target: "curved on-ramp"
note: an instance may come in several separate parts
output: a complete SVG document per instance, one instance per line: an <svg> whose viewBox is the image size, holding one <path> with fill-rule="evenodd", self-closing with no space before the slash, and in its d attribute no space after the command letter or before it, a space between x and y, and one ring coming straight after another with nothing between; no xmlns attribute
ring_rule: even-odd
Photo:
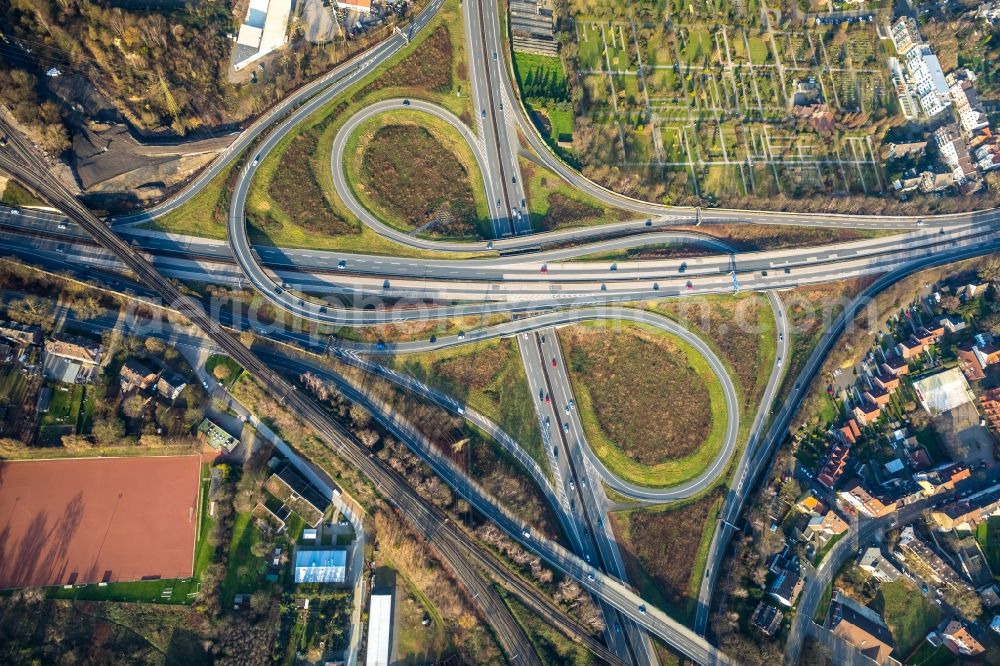
<svg viewBox="0 0 1000 666"><path fill-rule="evenodd" d="M705 358L722 386L726 408L727 423L722 445L710 465L697 476L667 488L651 488L619 478L587 446L584 452L606 483L617 491L634 499L651 502L670 501L689 497L710 487L726 469L737 444L740 411L736 389L723 363L703 339L670 319L645 310L617 307L588 307L579 309L553 312L487 327L466 334L462 333L437 338L435 342L421 341L394 344L340 343L332 350L342 358L354 356L359 353L378 355L393 355L443 349L477 341L513 336L543 328L597 320L621 320L648 325L678 337L690 345ZM440 405L461 416L459 402Z"/></svg>

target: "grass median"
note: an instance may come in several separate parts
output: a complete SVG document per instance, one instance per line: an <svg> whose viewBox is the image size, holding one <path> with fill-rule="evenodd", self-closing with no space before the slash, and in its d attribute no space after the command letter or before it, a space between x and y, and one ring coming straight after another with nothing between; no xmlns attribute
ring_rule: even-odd
<svg viewBox="0 0 1000 666"><path fill-rule="evenodd" d="M718 455L723 445L727 423L725 401L721 383L704 358L686 342L652 327L628 323L617 331L599 331L608 324L589 323L559 330L560 340L564 348L579 412L591 449L609 470L623 480L650 487L669 487L690 480L704 471Z"/></svg>
<svg viewBox="0 0 1000 666"><path fill-rule="evenodd" d="M566 228L592 226L628 220L636 217L627 211L606 206L596 199L578 190L556 174L534 160L519 156L519 162L533 228L537 231L552 231Z"/></svg>
<svg viewBox="0 0 1000 666"><path fill-rule="evenodd" d="M723 501L722 492L717 489L698 498L665 508L639 509L610 513L611 524L622 550L629 579L643 596L672 617L689 625L693 620L697 605L697 598L716 520Z"/></svg>

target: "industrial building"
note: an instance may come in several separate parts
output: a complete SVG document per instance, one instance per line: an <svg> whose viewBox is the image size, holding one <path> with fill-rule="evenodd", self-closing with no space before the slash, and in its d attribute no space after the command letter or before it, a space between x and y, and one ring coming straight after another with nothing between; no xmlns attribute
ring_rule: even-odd
<svg viewBox="0 0 1000 666"><path fill-rule="evenodd" d="M234 69L239 71L285 44L287 40L287 26L292 6L291 0L250 0L245 20L240 27L232 60Z"/></svg>
<svg viewBox="0 0 1000 666"><path fill-rule="evenodd" d="M298 584L307 583L339 584L345 582L346 576L347 551L343 548L327 549L310 549L296 548L294 562L294 582Z"/></svg>
<svg viewBox="0 0 1000 666"><path fill-rule="evenodd" d="M389 593L380 593L371 595L367 642L367 655L366 662L367 666L389 666L392 646L392 625L393 595Z"/></svg>

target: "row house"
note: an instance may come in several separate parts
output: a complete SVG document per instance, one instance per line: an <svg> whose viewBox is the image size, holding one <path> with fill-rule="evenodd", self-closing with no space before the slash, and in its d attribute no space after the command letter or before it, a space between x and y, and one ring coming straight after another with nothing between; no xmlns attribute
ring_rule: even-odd
<svg viewBox="0 0 1000 666"><path fill-rule="evenodd" d="M873 518L883 517L896 510L899 505L899 500L884 501L880 498L872 495L864 488L859 480L855 480L845 488L838 492L838 497L844 502L866 516Z"/></svg>
<svg viewBox="0 0 1000 666"><path fill-rule="evenodd" d="M853 445L861 435L861 432L858 423L855 419L851 418L842 426L838 430L838 435L843 443L847 445Z"/></svg>
<svg viewBox="0 0 1000 666"><path fill-rule="evenodd" d="M837 441L831 443L827 450L823 465L821 466L816 478L823 485L828 488L833 488L845 471L850 448L847 444Z"/></svg>
<svg viewBox="0 0 1000 666"><path fill-rule="evenodd" d="M944 328L937 323L932 330L925 327L918 328L915 333L905 340L896 345L896 351L905 361L914 358L927 351L931 345L938 343L943 336L944 332Z"/></svg>
<svg viewBox="0 0 1000 666"><path fill-rule="evenodd" d="M950 463L928 471L916 474L913 478L925 496L930 497L940 493L949 492L954 489L956 483L971 478L971 468L965 463Z"/></svg>
<svg viewBox="0 0 1000 666"><path fill-rule="evenodd" d="M968 585L961 579L960 575L929 546L916 535L912 526L907 526L901 532L895 555L898 560L917 578L938 587L956 588Z"/></svg>
<svg viewBox="0 0 1000 666"><path fill-rule="evenodd" d="M960 125L965 132L970 135L981 129L988 127L989 123L987 115L974 86L975 74L966 68L951 73L945 78L949 86L949 93L953 107L959 118Z"/></svg>
<svg viewBox="0 0 1000 666"><path fill-rule="evenodd" d="M967 324L963 319L950 316L943 316L938 319L937 324L940 327L950 333L955 333L967 329Z"/></svg>
<svg viewBox="0 0 1000 666"><path fill-rule="evenodd" d="M866 400L859 404L854 406L853 412L854 418L862 425L868 425L877 421L881 414L881 407L873 402Z"/></svg>
<svg viewBox="0 0 1000 666"><path fill-rule="evenodd" d="M991 429L995 431L1000 430L1000 388L988 389L980 398L980 402L983 413Z"/></svg>
<svg viewBox="0 0 1000 666"><path fill-rule="evenodd" d="M952 172L958 185L978 180L978 173L967 145L957 125L952 123L936 129L933 136L940 153L943 162Z"/></svg>
<svg viewBox="0 0 1000 666"><path fill-rule="evenodd" d="M877 386L891 393L898 389L900 385L900 380L898 376L889 374L880 369L880 371L871 376L872 382Z"/></svg>
<svg viewBox="0 0 1000 666"><path fill-rule="evenodd" d="M873 403L881 407L888 405L890 401L891 392L873 382L872 385L866 388L863 393L865 400Z"/></svg>
<svg viewBox="0 0 1000 666"><path fill-rule="evenodd" d="M913 48L923 43L916 21L911 16L902 16L893 25L891 31L891 37L897 52L901 57L906 55Z"/></svg>
<svg viewBox="0 0 1000 666"><path fill-rule="evenodd" d="M946 109L951 105L950 91L939 60L928 45L922 44L909 50L905 57L906 66L912 80L914 90L921 107L928 117L934 117Z"/></svg>
<svg viewBox="0 0 1000 666"><path fill-rule="evenodd" d="M886 359L882 362L881 367L885 374L897 377L908 374L909 370L907 361L897 354L886 355Z"/></svg>
<svg viewBox="0 0 1000 666"><path fill-rule="evenodd" d="M1000 515L1000 483L977 492L966 498L960 499L933 510L930 515L938 531L958 530L963 531L974 531L980 523L993 516Z"/></svg>

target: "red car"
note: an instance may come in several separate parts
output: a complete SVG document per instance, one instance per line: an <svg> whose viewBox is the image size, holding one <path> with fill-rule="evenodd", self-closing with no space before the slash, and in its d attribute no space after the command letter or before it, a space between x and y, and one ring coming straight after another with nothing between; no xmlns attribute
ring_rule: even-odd
<svg viewBox="0 0 1000 666"><path fill-rule="evenodd" d="M551 395L547 394L545 396L545 402L546 404L550 404L551 400L550 396Z"/></svg>
<svg viewBox="0 0 1000 666"><path fill-rule="evenodd" d="M540 272L543 273L543 274L548 272L548 268L547 265L543 264L541 267Z"/></svg>
<svg viewBox="0 0 1000 666"><path fill-rule="evenodd" d="M552 366L553 368L557 367L557 362L556 358L552 358Z"/></svg>

